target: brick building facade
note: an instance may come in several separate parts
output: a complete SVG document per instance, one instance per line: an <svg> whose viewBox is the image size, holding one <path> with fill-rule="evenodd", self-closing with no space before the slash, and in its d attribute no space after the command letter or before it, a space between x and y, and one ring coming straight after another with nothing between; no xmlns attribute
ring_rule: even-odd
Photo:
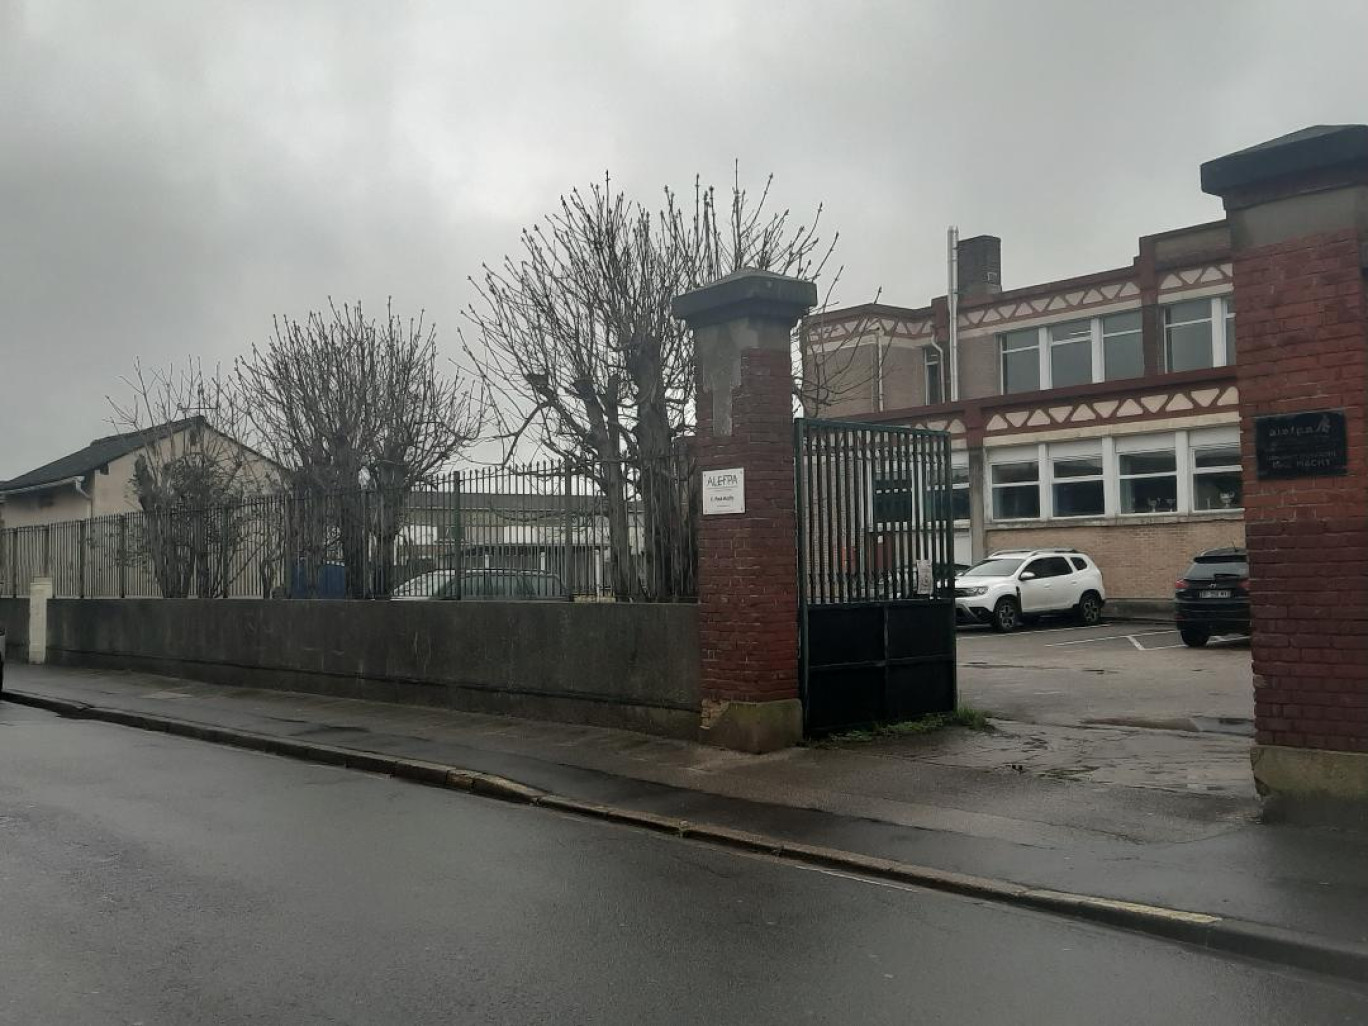
<svg viewBox="0 0 1368 1026"><path fill-rule="evenodd" d="M1228 224L1220 221L1140 238L1137 257L1126 267L1003 292L999 241L989 235L960 241L956 382L950 374L949 304L943 296L918 309L875 304L822 313L805 321L802 346L805 376L815 383L808 415L923 426L950 431L956 460L957 560L969 563L998 548L1053 545L1076 547L1092 555L1102 568L1113 598L1166 600L1194 552L1244 542L1231 247Z"/></svg>

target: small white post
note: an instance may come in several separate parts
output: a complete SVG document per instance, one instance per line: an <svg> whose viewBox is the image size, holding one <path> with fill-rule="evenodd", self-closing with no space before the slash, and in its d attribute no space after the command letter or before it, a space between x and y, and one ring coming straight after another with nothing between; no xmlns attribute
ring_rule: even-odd
<svg viewBox="0 0 1368 1026"><path fill-rule="evenodd" d="M30 584L29 601L28 662L34 664L42 664L46 662L47 639L48 603L53 594L53 583L51 577L35 577Z"/></svg>

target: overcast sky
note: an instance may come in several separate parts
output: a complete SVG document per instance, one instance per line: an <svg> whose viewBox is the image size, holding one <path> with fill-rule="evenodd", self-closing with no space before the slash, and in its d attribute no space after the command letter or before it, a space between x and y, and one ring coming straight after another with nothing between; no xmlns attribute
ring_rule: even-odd
<svg viewBox="0 0 1368 1026"><path fill-rule="evenodd" d="M471 274L516 248L519 230L554 208L561 192L611 173L631 194L653 202L666 184L687 190L695 174L725 184L735 159L753 185L774 171L779 201L803 212L823 201L846 268L839 300L917 305L944 290L944 228L1001 235L1007 288L1130 263L1137 236L1221 216L1219 203L1198 189L1199 162L1313 123L1368 122L1368 2L1014 0L568 2L340 0L0 0L0 480L57 457L110 430L107 398L137 357L154 366L193 355L223 363L268 335L273 312L302 316L332 296L427 310L453 356Z"/></svg>

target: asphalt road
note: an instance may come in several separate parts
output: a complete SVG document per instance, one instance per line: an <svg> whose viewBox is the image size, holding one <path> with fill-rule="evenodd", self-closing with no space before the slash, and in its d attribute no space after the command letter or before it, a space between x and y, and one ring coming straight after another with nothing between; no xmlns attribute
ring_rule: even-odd
<svg viewBox="0 0 1368 1026"><path fill-rule="evenodd" d="M1188 649L1169 625L1116 621L1089 629L1048 623L1004 636L978 627L958 632L959 679L962 701L1008 719L1062 726L1112 724L1186 730L1196 729L1252 734L1253 694L1248 640L1217 641L1202 649Z"/></svg>
<svg viewBox="0 0 1368 1026"><path fill-rule="evenodd" d="M0 1022L25 1026L111 1024L746 1023L1351 1023L1368 1019L1368 994L1328 980L1218 957L1158 941L938 894L856 880L534 809L98 723L68 721L5 703L0 715Z"/></svg>

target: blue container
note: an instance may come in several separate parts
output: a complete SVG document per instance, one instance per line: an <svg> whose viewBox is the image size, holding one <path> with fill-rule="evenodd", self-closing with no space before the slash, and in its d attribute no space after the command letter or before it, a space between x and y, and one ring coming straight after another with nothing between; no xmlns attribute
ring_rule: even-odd
<svg viewBox="0 0 1368 1026"><path fill-rule="evenodd" d="M318 567L315 586L311 592L309 567L305 560L300 560L293 566L289 594L291 598L298 599L314 598L319 599L342 599L346 597L346 567L339 563L325 563Z"/></svg>

